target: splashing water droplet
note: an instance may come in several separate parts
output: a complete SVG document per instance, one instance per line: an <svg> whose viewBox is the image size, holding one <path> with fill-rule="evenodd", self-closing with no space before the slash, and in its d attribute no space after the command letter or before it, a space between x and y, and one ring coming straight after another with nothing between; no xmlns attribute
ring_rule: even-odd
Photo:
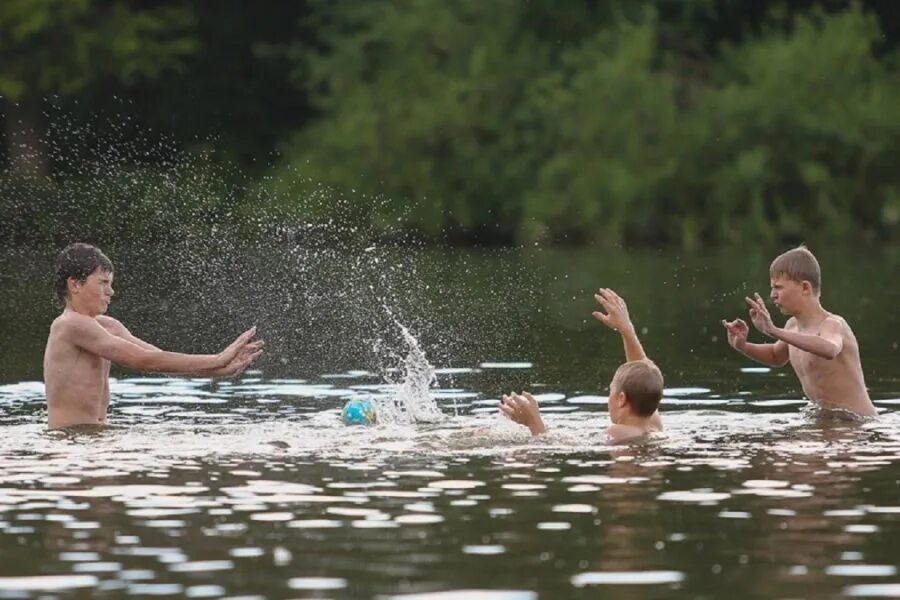
<svg viewBox="0 0 900 600"><path fill-rule="evenodd" d="M393 316L389 308L384 306L399 329L403 340L408 345L408 351L398 367L394 380L387 376L388 381L396 386L393 396L378 401L380 421L386 423L411 423L422 422L431 423L443 420L445 416L438 407L430 389L436 382L435 370L428 360L420 344L410 331Z"/></svg>

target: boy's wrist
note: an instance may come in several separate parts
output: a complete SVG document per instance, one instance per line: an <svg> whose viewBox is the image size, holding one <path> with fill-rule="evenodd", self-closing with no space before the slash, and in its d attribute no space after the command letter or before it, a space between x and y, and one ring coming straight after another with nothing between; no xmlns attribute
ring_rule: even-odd
<svg viewBox="0 0 900 600"><path fill-rule="evenodd" d="M629 320L629 322L625 324L621 327L618 330L621 336L628 337L635 336L636 332L633 324Z"/></svg>
<svg viewBox="0 0 900 600"><path fill-rule="evenodd" d="M545 433L546 429L545 425L540 417L529 422L528 426L530 430L533 435L539 435Z"/></svg>

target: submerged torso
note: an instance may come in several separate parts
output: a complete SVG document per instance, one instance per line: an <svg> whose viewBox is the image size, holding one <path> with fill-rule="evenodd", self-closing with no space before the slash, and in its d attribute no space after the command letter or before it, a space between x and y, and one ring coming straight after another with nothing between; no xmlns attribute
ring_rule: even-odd
<svg viewBox="0 0 900 600"><path fill-rule="evenodd" d="M81 348L67 339L66 333L69 316L64 312L51 326L44 357L43 370L48 412L48 425L51 429L83 424L105 424L107 409L110 400L109 383L110 362Z"/></svg>
<svg viewBox="0 0 900 600"><path fill-rule="evenodd" d="M858 343L851 329L844 319L836 315L830 315L841 323L842 351L833 359L829 360L789 345L790 361L799 379L805 395L825 408L836 408L849 410L864 416L873 416L877 414L867 392L861 365ZM817 329L803 329L795 322L792 329L806 334L819 334Z"/></svg>

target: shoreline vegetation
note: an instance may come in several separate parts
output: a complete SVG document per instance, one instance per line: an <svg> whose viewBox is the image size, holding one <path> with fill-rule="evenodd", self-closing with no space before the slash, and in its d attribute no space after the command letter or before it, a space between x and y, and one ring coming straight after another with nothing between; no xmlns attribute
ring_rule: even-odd
<svg viewBox="0 0 900 600"><path fill-rule="evenodd" d="M402 3L308 2L286 14L258 6L254 29L236 4L214 14L200 3L172 2L150 10L130 1L110 15L88 2L31 4L15 0L0 6L0 51L16 59L0 65L0 117L5 124L0 153L0 243L62 243L72 239L149 241L226 229L247 239L338 223L351 235L438 244L505 245L539 242L568 245L663 246L686 249L804 241L896 242L900 223L900 53L897 46L899 10L876 2L774 2L614 3L489 2L412 0ZM67 47L85 47L86 57L64 56ZM144 52L128 54L128 41L141 44ZM57 51L44 51L50 37Z"/></svg>

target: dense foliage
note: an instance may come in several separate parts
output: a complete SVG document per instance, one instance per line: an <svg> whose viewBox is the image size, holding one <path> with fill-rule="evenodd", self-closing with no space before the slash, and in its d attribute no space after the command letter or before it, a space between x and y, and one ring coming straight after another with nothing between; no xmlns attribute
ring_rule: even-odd
<svg viewBox="0 0 900 600"><path fill-rule="evenodd" d="M134 177L103 173L103 185L116 207L88 197L68 210L68 221L91 231L108 215L120 215L123 193L142 215L155 206L197 203L199 213L240 219L263 213L307 219L338 209L377 228L401 226L429 239L493 243L541 239L572 242L709 244L789 239L896 238L900 216L900 172L891 164L900 151L900 56L895 44L900 11L890 3L697 1L676 2L408 0L389 2L311 0L282 7L225 3L62 0L10 0L0 5L0 88L6 120L7 173L0 187L0 209L18 213L0 232L19 238L40 226L67 189L95 189L78 160L77 148L107 144L109 133L94 128L74 142L70 136L30 144L22 109L42 102L67 115L68 128L95 120L99 110L128 115L128 126L107 126L127 142L130 131L160 131L176 141L180 180L191 155L215 162L228 201L211 202L208 193L195 194L191 185L172 187L166 200L167 159L157 152L138 160L143 184L114 187ZM105 229L124 230L158 221L144 215ZM221 174L238 171L240 185ZM336 199L309 203L311 195Z"/></svg>

